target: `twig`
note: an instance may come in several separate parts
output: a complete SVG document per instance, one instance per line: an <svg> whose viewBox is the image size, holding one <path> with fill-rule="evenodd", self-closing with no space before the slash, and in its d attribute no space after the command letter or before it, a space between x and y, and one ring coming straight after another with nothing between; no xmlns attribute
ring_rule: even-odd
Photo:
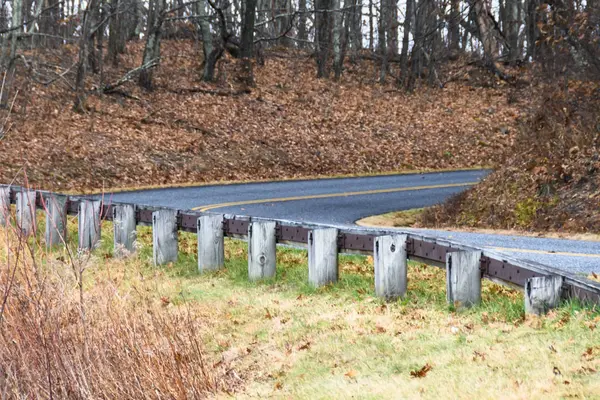
<svg viewBox="0 0 600 400"><path fill-rule="evenodd" d="M215 95L220 96L238 96L251 93L251 90L247 89L233 91L231 90L216 90L200 88L179 88L169 90L177 94L192 93L199 93Z"/></svg>
<svg viewBox="0 0 600 400"><path fill-rule="evenodd" d="M136 77L141 72L145 70L153 68L159 65L159 59L157 58L150 61L149 62L129 71L124 75L116 82L107 84L102 88L102 92L106 94L113 92L117 88L130 81Z"/></svg>

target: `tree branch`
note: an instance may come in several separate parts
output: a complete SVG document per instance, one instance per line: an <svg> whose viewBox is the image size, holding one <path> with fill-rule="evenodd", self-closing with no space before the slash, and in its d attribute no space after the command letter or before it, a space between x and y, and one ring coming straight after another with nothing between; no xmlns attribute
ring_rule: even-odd
<svg viewBox="0 0 600 400"><path fill-rule="evenodd" d="M129 71L124 75L120 79L114 83L105 84L101 91L106 94L113 92L117 88L130 81L139 75L142 71L153 68L159 65L159 60L160 59L156 58L147 63Z"/></svg>

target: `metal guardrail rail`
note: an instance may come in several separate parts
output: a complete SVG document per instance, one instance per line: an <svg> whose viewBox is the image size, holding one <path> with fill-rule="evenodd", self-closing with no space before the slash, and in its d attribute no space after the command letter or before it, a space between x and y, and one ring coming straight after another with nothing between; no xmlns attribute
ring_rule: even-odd
<svg viewBox="0 0 600 400"><path fill-rule="evenodd" d="M382 235L407 234L407 250L408 258L441 267L445 266L446 254L458 251L481 251L480 268L482 276L495 282L513 287L523 288L528 278L548 276L563 276L562 297L579 299L583 303L600 305L600 284L581 276L531 261L510 257L495 251L477 248L433 237L423 236L397 230L383 230L361 227L338 230L338 251L344 253L373 254L373 250L375 238ZM282 220L233 215L225 215L223 226L224 236L228 237L246 239L251 221L276 221L276 243L305 246L311 229L330 227L329 225L311 224ZM197 218L208 213L177 209L177 229L183 231L197 233ZM152 213L157 210L173 208L136 205L136 225L152 225ZM91 197L79 196L67 196L67 214L77 215L80 201ZM115 203L102 198L101 219L112 220L114 206L121 203ZM52 192L36 191L36 207L43 208L43 196L52 196ZM23 189L17 186L10 186L10 202L14 204L16 200L16 194Z"/></svg>

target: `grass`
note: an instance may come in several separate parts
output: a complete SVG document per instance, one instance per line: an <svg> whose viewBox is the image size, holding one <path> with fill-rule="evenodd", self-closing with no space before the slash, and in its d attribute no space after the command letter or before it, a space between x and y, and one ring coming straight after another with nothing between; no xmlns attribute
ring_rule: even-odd
<svg viewBox="0 0 600 400"><path fill-rule="evenodd" d="M195 266L196 237L185 233L180 234L180 257L177 262L157 268L152 265L151 233L148 228L138 227L138 254L124 261L112 258L112 230L110 224L104 224L101 247L88 259L83 277L86 304L118 301L119 310L106 307L96 319L127 326L150 313L156 317L178 315L181 330L187 333L185 319L193 319L194 332L189 335L201 341L203 360L214 372L213 381L222 382L215 390L217 397L348 398L533 398L600 397L600 315L597 310L584 309L575 303L566 303L545 317L524 317L521 293L487 282L483 286L483 304L473 309L457 312L445 303L444 271L416 263L409 264L409 289L405 299L387 304L374 296L372 257L340 256L341 279L337 284L317 289L307 285L307 251L278 247L276 278L252 283L247 280L247 244L234 240L226 240L226 267L219 271L199 275ZM56 286L65 279L72 284L64 290L72 297L77 291L73 281L63 277L50 280ZM172 327L163 334L156 332L156 343L169 343L172 339ZM131 369L128 373L145 375L141 364L139 370ZM46 261L56 259L59 252L44 256ZM128 319L113 317L123 312L127 309ZM161 362L171 366L171 359L164 357Z"/></svg>
<svg viewBox="0 0 600 400"><path fill-rule="evenodd" d="M419 222L424 209L422 208L418 208L416 209L402 210L383 214L366 217L356 222L358 225L365 226L380 226L403 227L411 227Z"/></svg>
<svg viewBox="0 0 600 400"><path fill-rule="evenodd" d="M537 237L556 238L574 240L591 241L600 242L600 235L592 233L575 233L565 232L537 231L513 229L492 229L468 227L456 226L445 226L441 227L433 226L429 226L428 222L423 222L423 215L432 208L418 208L416 209L402 210L383 214L370 216L356 221L357 225L369 227L409 227L433 229L451 230L455 232L469 232L491 234L514 235Z"/></svg>

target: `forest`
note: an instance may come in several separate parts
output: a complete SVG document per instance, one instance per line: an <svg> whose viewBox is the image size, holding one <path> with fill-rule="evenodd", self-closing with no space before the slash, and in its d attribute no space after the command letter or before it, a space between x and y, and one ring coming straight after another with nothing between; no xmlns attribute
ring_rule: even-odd
<svg viewBox="0 0 600 400"><path fill-rule="evenodd" d="M2 37L2 66L6 71L4 103L8 97L17 64L22 63L37 76L57 65L39 65L23 52L39 48L49 50L74 45L72 66L57 77L48 76L44 83L75 75L72 84L75 95L74 108L82 107L87 89L85 82L89 74L94 75L98 91L110 92L132 79L147 90L153 89L153 70L160 67L162 41L172 39L188 39L202 42L202 80L209 82L215 80L215 67L225 52L242 61L243 74L252 82L252 62L264 63L264 52L276 47L309 51L315 63L317 77L339 79L343 73L345 59L355 63L358 57L376 61L380 83L392 78L399 87L413 91L417 81L425 80L428 84L443 87L445 83L440 71L444 65L467 53L478 58L478 62L500 78L509 81L515 78L504 66L539 64L543 72L554 77L594 77L600 68L598 57L598 6L595 1L552 1L545 3L527 0L471 1L408 0L402 4L397 1L328 0L308 1L274 0L270 1L212 0L185 1L179 0L116 0L106 1L15 0L2 2L0 26ZM104 64L116 66L130 41L144 41L139 67L130 70L117 81L106 81Z"/></svg>

